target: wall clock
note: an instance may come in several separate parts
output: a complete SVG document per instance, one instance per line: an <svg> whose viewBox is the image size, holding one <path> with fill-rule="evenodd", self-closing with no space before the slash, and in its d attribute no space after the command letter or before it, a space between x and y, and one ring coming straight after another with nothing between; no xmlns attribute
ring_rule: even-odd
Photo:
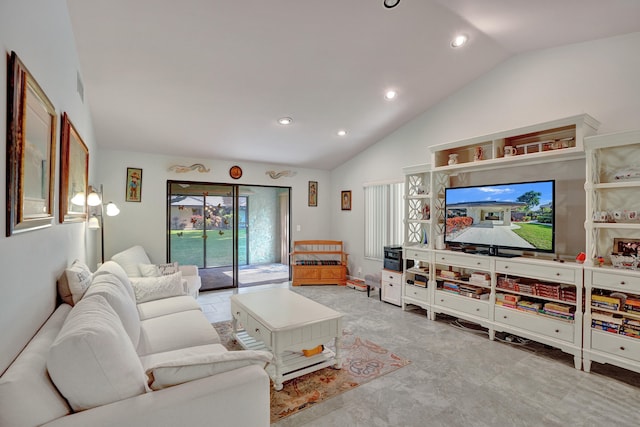
<svg viewBox="0 0 640 427"><path fill-rule="evenodd" d="M236 166L232 166L229 171L230 177L234 179L239 179L242 175L243 171L242 170L239 166L235 165Z"/></svg>

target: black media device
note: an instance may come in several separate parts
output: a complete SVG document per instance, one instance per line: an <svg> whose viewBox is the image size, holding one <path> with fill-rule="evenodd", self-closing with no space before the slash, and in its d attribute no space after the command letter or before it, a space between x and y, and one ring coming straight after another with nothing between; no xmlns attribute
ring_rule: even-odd
<svg viewBox="0 0 640 427"><path fill-rule="evenodd" d="M383 266L385 269L402 272L403 270L403 265L402 246L384 246L384 261ZM407 260L407 267L409 268L414 265L414 260Z"/></svg>

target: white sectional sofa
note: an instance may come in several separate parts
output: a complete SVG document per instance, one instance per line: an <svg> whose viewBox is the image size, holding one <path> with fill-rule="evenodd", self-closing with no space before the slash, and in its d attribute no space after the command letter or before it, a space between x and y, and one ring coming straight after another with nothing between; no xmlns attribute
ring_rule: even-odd
<svg viewBox="0 0 640 427"><path fill-rule="evenodd" d="M81 297L73 297L74 306L64 303L58 307L0 379L0 426L214 426L265 426L269 424L269 379L263 367L272 359L270 353L254 351L227 351L220 343L220 338L201 311L196 300L188 295L177 295L153 300L147 291L145 302L136 301L136 292L123 268L113 261L107 261L91 276L88 287Z"/></svg>

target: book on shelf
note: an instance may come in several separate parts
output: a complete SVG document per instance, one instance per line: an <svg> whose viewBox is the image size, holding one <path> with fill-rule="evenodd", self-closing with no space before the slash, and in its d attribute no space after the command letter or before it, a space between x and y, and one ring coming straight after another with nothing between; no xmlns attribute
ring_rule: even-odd
<svg viewBox="0 0 640 427"><path fill-rule="evenodd" d="M444 278L459 279L460 277L460 273L456 271L442 270L440 270L439 276Z"/></svg>
<svg viewBox="0 0 640 427"><path fill-rule="evenodd" d="M622 324L623 320L622 317L615 317L613 314L609 313L599 312L593 311L591 315L592 320L597 320L601 321L614 323L618 324Z"/></svg>
<svg viewBox="0 0 640 427"><path fill-rule="evenodd" d="M575 310L575 306L571 306L560 303L548 302L544 304L544 309L549 311L561 313L573 313Z"/></svg>

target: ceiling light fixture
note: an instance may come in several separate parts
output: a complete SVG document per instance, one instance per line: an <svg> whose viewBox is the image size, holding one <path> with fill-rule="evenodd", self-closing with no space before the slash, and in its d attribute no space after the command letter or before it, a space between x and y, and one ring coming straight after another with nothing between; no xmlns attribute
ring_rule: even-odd
<svg viewBox="0 0 640 427"><path fill-rule="evenodd" d="M465 35L458 35L452 40L451 45L451 47L456 48L460 47L464 45L465 45L469 38Z"/></svg>
<svg viewBox="0 0 640 427"><path fill-rule="evenodd" d="M348 133L344 130L339 130L337 133L338 136L344 136Z"/></svg>
<svg viewBox="0 0 640 427"><path fill-rule="evenodd" d="M282 125L288 125L292 123L292 118L288 117L283 117L279 119L278 118L278 123Z"/></svg>
<svg viewBox="0 0 640 427"><path fill-rule="evenodd" d="M395 7L399 4L400 0L384 0L383 3L384 7L390 9Z"/></svg>
<svg viewBox="0 0 640 427"><path fill-rule="evenodd" d="M385 94L385 99L390 100L395 99L397 95L397 92L393 90L388 90Z"/></svg>

